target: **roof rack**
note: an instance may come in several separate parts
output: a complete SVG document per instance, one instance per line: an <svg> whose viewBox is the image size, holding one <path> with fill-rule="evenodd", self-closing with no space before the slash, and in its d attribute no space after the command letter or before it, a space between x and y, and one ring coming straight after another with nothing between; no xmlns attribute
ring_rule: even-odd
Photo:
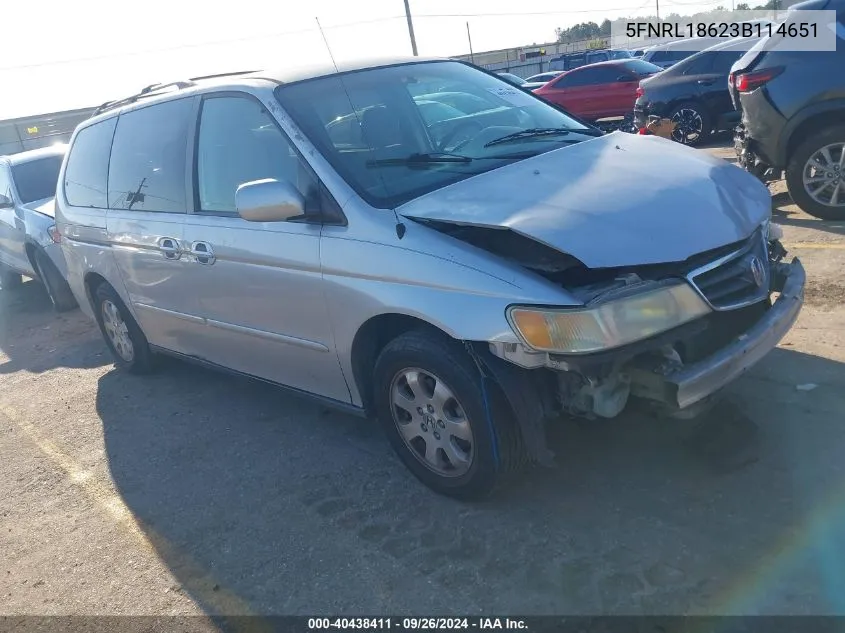
<svg viewBox="0 0 845 633"><path fill-rule="evenodd" d="M190 78L189 81L197 81L207 79L215 78L232 76L236 76L255 73L261 71L257 70L245 70L243 71L233 71L229 72L206 75L195 77Z"/></svg>
<svg viewBox="0 0 845 633"><path fill-rule="evenodd" d="M214 78L250 74L261 71L251 70L236 71L206 75L189 78L188 80L178 81L162 84L152 84L142 89L139 93L122 99L105 102L96 109L91 116L95 116L111 109L136 102L140 99L157 94L164 89L171 88L183 89L195 86L197 81Z"/></svg>
<svg viewBox="0 0 845 633"><path fill-rule="evenodd" d="M153 84L142 89L139 93L123 99L105 102L96 109L92 115L95 116L111 109L136 102L140 99L154 95L165 89L174 87L180 90L197 85L192 80L186 81L179 81L162 84Z"/></svg>

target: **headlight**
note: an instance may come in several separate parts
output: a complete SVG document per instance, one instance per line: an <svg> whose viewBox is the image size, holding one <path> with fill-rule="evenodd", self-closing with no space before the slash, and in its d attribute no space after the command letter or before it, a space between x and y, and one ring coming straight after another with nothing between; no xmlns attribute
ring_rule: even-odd
<svg viewBox="0 0 845 633"><path fill-rule="evenodd" d="M647 338L681 325L709 313L710 309L692 287L685 283L650 290L589 307L570 309L544 309L520 306L511 307L508 311L509 320L515 331L528 346L539 351L574 354L594 352L618 347Z"/></svg>

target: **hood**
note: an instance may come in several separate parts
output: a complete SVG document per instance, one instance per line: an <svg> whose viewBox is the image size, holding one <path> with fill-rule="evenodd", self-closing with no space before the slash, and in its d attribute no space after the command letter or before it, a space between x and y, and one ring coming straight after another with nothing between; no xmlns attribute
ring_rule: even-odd
<svg viewBox="0 0 845 633"><path fill-rule="evenodd" d="M618 267L683 261L693 255L742 240L770 216L771 202L767 187L737 167L706 153L654 136L643 136L616 132L501 167L422 196L399 207L396 212L410 218L492 228L506 228L579 259L590 268Z"/></svg>
<svg viewBox="0 0 845 633"><path fill-rule="evenodd" d="M50 217L55 219L55 210L54 197L47 198L23 205L24 207L28 209Z"/></svg>

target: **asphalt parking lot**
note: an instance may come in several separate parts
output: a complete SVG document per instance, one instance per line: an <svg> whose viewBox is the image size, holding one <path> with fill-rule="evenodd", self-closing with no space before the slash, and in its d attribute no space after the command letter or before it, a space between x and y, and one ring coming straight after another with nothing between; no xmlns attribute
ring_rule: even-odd
<svg viewBox="0 0 845 633"><path fill-rule="evenodd" d="M786 248L803 260L809 276L805 308L793 332L753 372L732 386L725 402L696 427L630 414L613 421L565 423L551 431L559 467L531 471L486 503L468 505L438 497L417 483L394 457L375 425L328 411L265 386L172 361L153 377L137 377L115 372L99 332L79 311L55 315L40 287L30 281L0 300L0 614L516 614L845 614L845 223L817 221L794 208L781 186L773 186L774 214L784 227ZM729 158L728 149L707 150Z"/></svg>

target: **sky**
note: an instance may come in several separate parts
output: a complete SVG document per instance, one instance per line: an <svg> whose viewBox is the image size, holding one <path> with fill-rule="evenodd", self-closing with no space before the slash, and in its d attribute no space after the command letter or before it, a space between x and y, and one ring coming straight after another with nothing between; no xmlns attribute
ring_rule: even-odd
<svg viewBox="0 0 845 633"><path fill-rule="evenodd" d="M66 3L59 0L3 0L3 54L0 64L0 119L99 105L105 101L135 93L146 85L217 72L271 69L291 64L331 62L317 25L317 17L336 60L398 55L412 55L403 0L243 0L201 3L195 0L72 0ZM446 56L469 53L466 22L469 22L474 52L555 41L555 28L582 22L653 13L655 0L409 0L419 55ZM722 4L730 7L730 0L659 0L661 13L689 14Z"/></svg>

